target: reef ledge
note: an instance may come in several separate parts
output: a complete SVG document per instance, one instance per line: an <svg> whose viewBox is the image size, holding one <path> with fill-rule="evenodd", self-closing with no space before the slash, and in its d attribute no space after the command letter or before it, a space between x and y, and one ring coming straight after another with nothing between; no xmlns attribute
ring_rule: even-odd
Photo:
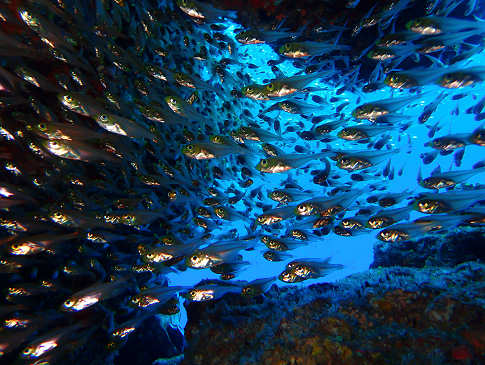
<svg viewBox="0 0 485 365"><path fill-rule="evenodd" d="M182 364L189 365L250 364L271 365L301 364L307 365L330 364L478 364L485 363L485 265L474 260L451 267L434 266L419 268L406 267L374 268L366 272L352 275L334 284L319 284L304 288L289 287L279 288L274 286L263 296L245 298L238 295L227 295L217 302L193 303L187 304L188 322L185 333L188 344Z"/></svg>

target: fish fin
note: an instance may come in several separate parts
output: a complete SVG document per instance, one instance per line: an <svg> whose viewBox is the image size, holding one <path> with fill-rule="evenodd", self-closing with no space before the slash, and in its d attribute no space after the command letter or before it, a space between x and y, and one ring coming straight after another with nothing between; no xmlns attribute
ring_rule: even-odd
<svg viewBox="0 0 485 365"><path fill-rule="evenodd" d="M433 138L436 133L436 132L440 130L439 123L439 121L434 124L434 125L429 128L428 135L429 138Z"/></svg>
<svg viewBox="0 0 485 365"><path fill-rule="evenodd" d="M421 157L423 161L424 164L429 164L433 162L436 158L438 155L438 151L431 151L433 152L428 152L421 155Z"/></svg>
<svg viewBox="0 0 485 365"><path fill-rule="evenodd" d="M422 175L422 168L420 164L418 171L418 174L417 179L419 185L423 180Z"/></svg>
<svg viewBox="0 0 485 365"><path fill-rule="evenodd" d="M476 127L472 133L473 134L478 133L480 130L484 129L485 125L485 122L482 122L477 128Z"/></svg>
<svg viewBox="0 0 485 365"><path fill-rule="evenodd" d="M441 174L441 166L439 165L431 172L431 176L436 176Z"/></svg>
<svg viewBox="0 0 485 365"><path fill-rule="evenodd" d="M462 149L460 149L454 154L454 158L455 164L457 167L461 166L462 159L464 154L465 150L463 147Z"/></svg>
<svg viewBox="0 0 485 365"><path fill-rule="evenodd" d="M425 55L425 57L429 59L433 64L435 64L440 67L446 68L446 66L442 61L435 57L429 55Z"/></svg>
<svg viewBox="0 0 485 365"><path fill-rule="evenodd" d="M472 166L473 169L477 169L485 167L485 160L482 160L476 163Z"/></svg>
<svg viewBox="0 0 485 365"><path fill-rule="evenodd" d="M271 69L274 74L276 79L282 78L286 78L287 76L276 66L272 66Z"/></svg>
<svg viewBox="0 0 485 365"><path fill-rule="evenodd" d="M485 19L480 18L476 15L474 15L473 18L478 22L485 23Z"/></svg>
<svg viewBox="0 0 485 365"><path fill-rule="evenodd" d="M296 188L300 190L304 190L303 189L300 185L299 186L296 182L292 177L290 173L287 178L280 184L286 188Z"/></svg>

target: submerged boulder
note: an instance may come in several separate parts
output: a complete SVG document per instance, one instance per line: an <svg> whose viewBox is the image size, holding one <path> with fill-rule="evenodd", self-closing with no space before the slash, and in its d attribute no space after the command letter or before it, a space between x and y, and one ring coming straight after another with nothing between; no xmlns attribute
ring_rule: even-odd
<svg viewBox="0 0 485 365"><path fill-rule="evenodd" d="M184 347L184 336L180 329L173 325L167 324L163 315L156 315L145 320L139 328L139 329L130 335L126 343L120 350L118 355L114 361L114 365L145 364L151 364L158 360L162 360L176 358L183 353Z"/></svg>
<svg viewBox="0 0 485 365"><path fill-rule="evenodd" d="M483 232L475 231L476 232L459 233L451 234L444 238L444 239L432 236L423 238L416 241L410 241L392 244L381 242L377 243L374 247L374 261L370 268L397 266L423 267L426 266L454 266L461 263L477 259L482 261L485 260L485 240Z"/></svg>
<svg viewBox="0 0 485 365"><path fill-rule="evenodd" d="M304 289L292 287L279 288L275 286L264 295L250 299L229 295L216 302L188 304L188 324L185 331L188 344L183 365L246 364L303 364L307 365L330 364L453 364L460 360L476 364L485 362L485 294L483 290L485 275L485 265L475 262L467 262L452 268L431 267L421 268L399 267L372 269L365 273L353 275L335 284L317 284Z"/></svg>

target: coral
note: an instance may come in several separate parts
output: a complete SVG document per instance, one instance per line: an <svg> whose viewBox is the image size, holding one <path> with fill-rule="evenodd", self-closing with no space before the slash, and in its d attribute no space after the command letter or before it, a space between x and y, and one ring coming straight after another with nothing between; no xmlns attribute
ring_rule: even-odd
<svg viewBox="0 0 485 365"><path fill-rule="evenodd" d="M468 261L476 259L485 260L485 251L483 246L484 240L483 232L477 231L450 234L446 238L430 237L425 237L419 240L392 244L380 242L374 246L374 261L371 268L397 266L395 265L416 267L433 266L453 266Z"/></svg>
<svg viewBox="0 0 485 365"><path fill-rule="evenodd" d="M302 289L289 287L281 288L273 287L263 296L250 299L228 296L216 302L188 305L188 324L186 328L187 339L189 344L182 364L202 365L231 364L300 365L341 364L453 364L461 362L477 364L485 362L485 310L482 280L485 273L485 265L469 261L452 269L435 267L421 269L398 267L376 269L344 279L335 285L321 284Z"/></svg>

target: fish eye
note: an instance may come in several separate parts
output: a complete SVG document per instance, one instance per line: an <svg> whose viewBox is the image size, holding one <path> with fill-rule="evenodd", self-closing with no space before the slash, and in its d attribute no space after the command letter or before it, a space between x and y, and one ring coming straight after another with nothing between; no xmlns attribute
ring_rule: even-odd
<svg viewBox="0 0 485 365"><path fill-rule="evenodd" d="M187 145L186 148L188 151L193 151L193 145Z"/></svg>
<svg viewBox="0 0 485 365"><path fill-rule="evenodd" d="M191 258L192 263L193 262L196 262L198 259L199 258L195 255L194 254Z"/></svg>
<svg viewBox="0 0 485 365"><path fill-rule="evenodd" d="M275 84L271 83L267 85L267 89L270 91L273 91L274 89L274 85Z"/></svg>
<svg viewBox="0 0 485 365"><path fill-rule="evenodd" d="M18 250L21 246L18 244L12 244L11 247L11 251L14 252Z"/></svg>
<svg viewBox="0 0 485 365"><path fill-rule="evenodd" d="M45 131L47 129L46 124L42 123L41 122L38 126L41 131Z"/></svg>
<svg viewBox="0 0 485 365"><path fill-rule="evenodd" d="M66 95L65 94L64 99L66 102L70 102L72 101L72 97L70 95Z"/></svg>
<svg viewBox="0 0 485 365"><path fill-rule="evenodd" d="M300 205L297 207L298 211L303 212L305 209L306 208L302 205Z"/></svg>
<svg viewBox="0 0 485 365"><path fill-rule="evenodd" d="M290 43L287 43L282 47L286 50L290 50L291 46Z"/></svg>
<svg viewBox="0 0 485 365"><path fill-rule="evenodd" d="M64 306L68 308L72 307L74 305L74 301L70 299L69 299L64 302Z"/></svg>
<svg viewBox="0 0 485 365"><path fill-rule="evenodd" d="M267 166L268 162L266 159L262 159L261 162L260 160L261 166Z"/></svg>
<svg viewBox="0 0 485 365"><path fill-rule="evenodd" d="M30 347L28 347L24 349L22 353L25 355L29 355L33 353L33 349Z"/></svg>
<svg viewBox="0 0 485 365"><path fill-rule="evenodd" d="M99 117L100 121L105 122L108 120L108 116L105 114L101 114Z"/></svg>

